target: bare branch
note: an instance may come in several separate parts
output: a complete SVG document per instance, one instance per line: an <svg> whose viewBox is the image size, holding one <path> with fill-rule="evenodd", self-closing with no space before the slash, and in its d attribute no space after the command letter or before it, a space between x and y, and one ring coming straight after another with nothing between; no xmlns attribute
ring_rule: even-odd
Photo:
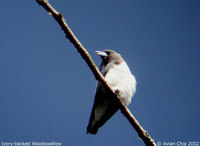
<svg viewBox="0 0 200 146"><path fill-rule="evenodd" d="M61 13L59 13L45 0L36 0L39 5L43 6L54 18L59 24L66 35L66 36L75 47L82 57L86 62L92 71L96 79L97 80L102 84L106 91L111 93L118 101L120 106L120 109L123 114L128 120L133 127L134 127L138 134L139 138L141 138L147 146L156 146L155 142L154 141L150 136L142 127L139 123L131 113L128 108L124 105L118 97L118 94L113 91L111 87L107 84L104 78L92 59L89 54L86 50L78 40L68 26L63 17Z"/></svg>

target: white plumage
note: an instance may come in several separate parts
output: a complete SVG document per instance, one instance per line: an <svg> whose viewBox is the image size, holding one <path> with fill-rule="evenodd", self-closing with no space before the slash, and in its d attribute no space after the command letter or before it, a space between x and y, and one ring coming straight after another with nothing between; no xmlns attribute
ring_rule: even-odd
<svg viewBox="0 0 200 146"><path fill-rule="evenodd" d="M132 75L125 61L122 62L122 63L118 65L119 64L114 64L110 70L107 73L105 77L105 79L110 86L114 91L119 90L119 95L121 100L125 105L129 105L131 103L131 99L135 93L136 91L136 80L134 76L135 75ZM103 74L105 74L104 71Z"/></svg>

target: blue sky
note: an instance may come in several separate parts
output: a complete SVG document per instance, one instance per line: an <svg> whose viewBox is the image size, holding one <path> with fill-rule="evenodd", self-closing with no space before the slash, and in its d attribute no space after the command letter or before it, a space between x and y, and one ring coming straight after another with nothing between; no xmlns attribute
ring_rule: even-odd
<svg viewBox="0 0 200 146"><path fill-rule="evenodd" d="M151 135L156 142L179 142L200 141L200 113L199 109L200 99L200 2L196 0L169 0L161 1L157 0L143 1L136 0L114 1L83 1L79 0L75 1L54 1L49 1L58 11L62 13L71 29L91 55L97 65L101 62L100 57L95 54L95 50L111 49L120 53L128 64L137 81L137 90L129 109L140 123ZM70 42L66 39L64 34L56 22L42 7L37 4L35 0L31 1L24 0L18 1L11 1L0 0L0 7L0 104L0 142L50 142L54 141L60 142L64 145L87 145L91 146L112 145L126 146L131 145L144 145L142 141L138 138L137 134L123 115L118 111L98 132L95 136L86 134L86 129L93 103L96 83L95 78L86 64Z"/></svg>

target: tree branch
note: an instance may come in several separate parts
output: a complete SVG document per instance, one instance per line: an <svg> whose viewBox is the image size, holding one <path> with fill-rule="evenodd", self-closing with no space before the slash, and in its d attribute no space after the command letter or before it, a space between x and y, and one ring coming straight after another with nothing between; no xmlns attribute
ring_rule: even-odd
<svg viewBox="0 0 200 146"><path fill-rule="evenodd" d="M131 113L127 107L123 104L119 98L117 93L115 93L112 89L107 83L99 70L92 59L89 54L86 50L78 40L68 26L63 17L62 14L57 12L47 1L48 0L36 0L39 5L40 5L50 13L51 13L54 18L59 24L66 35L66 36L75 47L82 57L86 62L92 71L96 79L97 80L102 84L106 91L111 93L118 101L120 106L120 109L123 114L128 120L133 127L134 127L138 134L139 138L141 138L147 146L156 146L153 139L150 136L142 127Z"/></svg>

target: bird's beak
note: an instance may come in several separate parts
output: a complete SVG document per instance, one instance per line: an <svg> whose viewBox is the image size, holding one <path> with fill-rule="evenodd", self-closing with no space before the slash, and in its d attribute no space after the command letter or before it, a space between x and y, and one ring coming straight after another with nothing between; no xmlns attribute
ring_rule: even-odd
<svg viewBox="0 0 200 146"><path fill-rule="evenodd" d="M105 52L101 51L95 51L96 54L100 56L106 57L107 55Z"/></svg>

